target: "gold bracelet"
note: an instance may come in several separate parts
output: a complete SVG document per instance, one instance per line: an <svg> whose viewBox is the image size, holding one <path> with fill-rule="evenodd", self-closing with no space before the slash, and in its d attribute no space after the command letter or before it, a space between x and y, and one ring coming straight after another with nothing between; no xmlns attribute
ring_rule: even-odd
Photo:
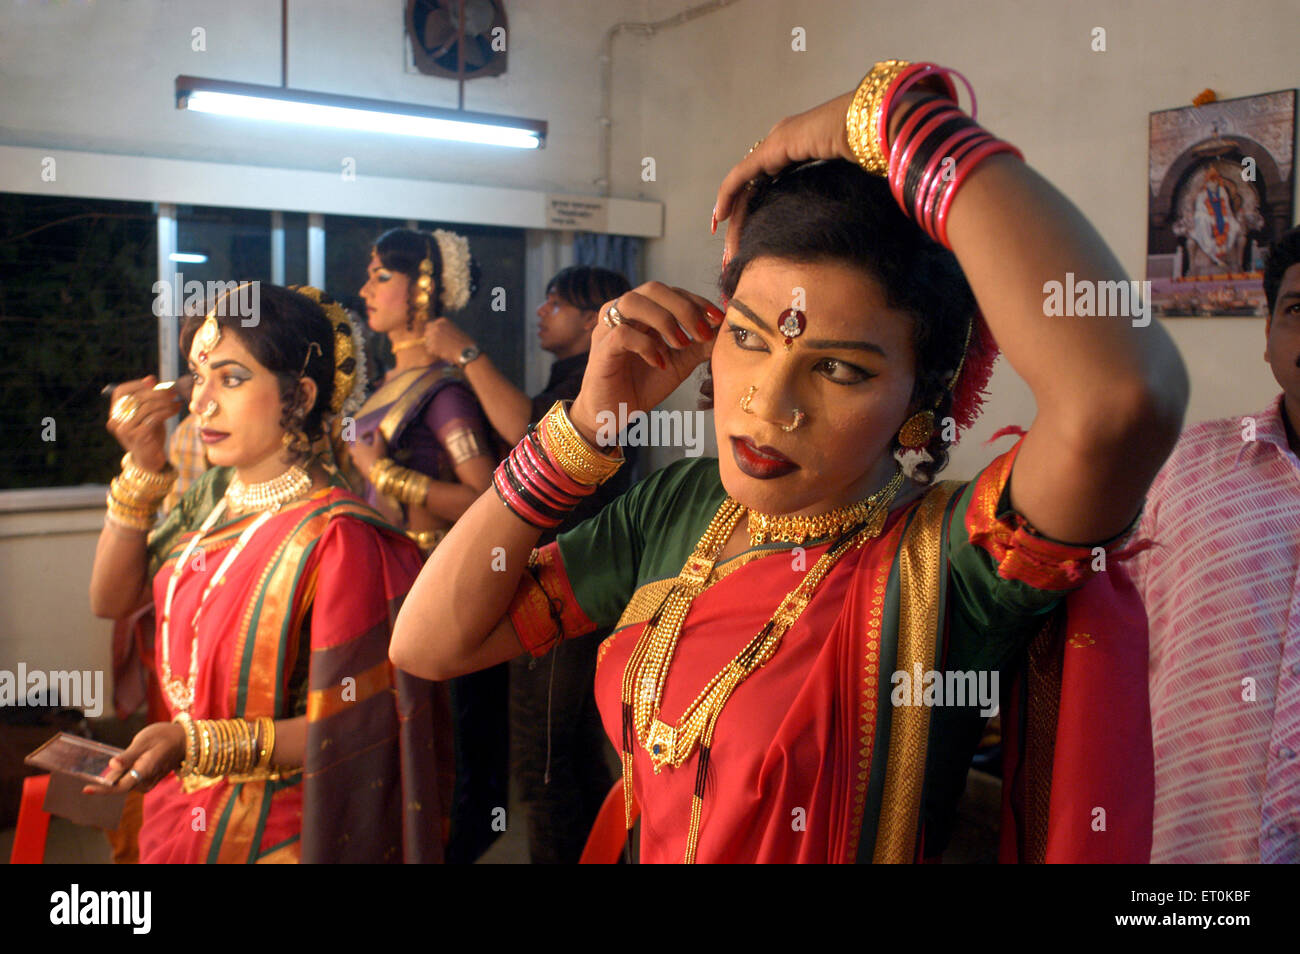
<svg viewBox="0 0 1300 954"><path fill-rule="evenodd" d="M195 723L196 729L199 734L200 742L200 750L194 774L199 775L205 775L209 774L210 763L212 755L212 739L208 723L204 721Z"/></svg>
<svg viewBox="0 0 1300 954"><path fill-rule="evenodd" d="M888 122L888 118L880 115L883 98L898 76L911 65L907 60L885 60L877 63L863 80L856 91L846 117L846 130L848 143L859 164L867 171L879 175L886 175L888 171L888 156L880 149L878 123Z"/></svg>
<svg viewBox="0 0 1300 954"><path fill-rule="evenodd" d="M177 480L177 473L170 463L166 464L162 472L149 471L136 464L130 452L127 452L121 460L122 476L131 485L154 494L166 495Z"/></svg>
<svg viewBox="0 0 1300 954"><path fill-rule="evenodd" d="M439 530L407 531L407 535L414 541L423 553L429 553L446 537L447 530L437 529Z"/></svg>
<svg viewBox="0 0 1300 954"><path fill-rule="evenodd" d="M208 720L212 732L214 743L210 763L202 774L217 777L225 774L224 768L227 748L226 735L221 720Z"/></svg>
<svg viewBox="0 0 1300 954"><path fill-rule="evenodd" d="M181 712L172 720L182 726L185 734L185 754L180 767L176 770L178 775L183 776L193 775L195 771L198 757L197 736L192 719L187 712Z"/></svg>
<svg viewBox="0 0 1300 954"><path fill-rule="evenodd" d="M393 471L398 472L402 482L397 498L408 505L425 505L430 490L433 482L429 476L413 469L395 467Z"/></svg>
<svg viewBox="0 0 1300 954"><path fill-rule="evenodd" d="M557 465L573 480L591 486L599 485L615 473L625 462L621 454L617 457L601 452L590 445L574 426L568 416L566 402L558 400L543 417L538 426L547 450Z"/></svg>
<svg viewBox="0 0 1300 954"><path fill-rule="evenodd" d="M255 770L259 772L270 772L275 743L275 721L269 717L260 717L258 720L260 744Z"/></svg>
<svg viewBox="0 0 1300 954"><path fill-rule="evenodd" d="M378 493L409 505L424 505L433 482L429 476L418 471L400 466L390 458L381 458L371 469L369 476L370 481Z"/></svg>
<svg viewBox="0 0 1300 954"><path fill-rule="evenodd" d="M146 514L137 509L125 506L115 499L110 491L106 498L106 521L120 527L128 529L147 533L152 529L154 522L154 516L152 512Z"/></svg>

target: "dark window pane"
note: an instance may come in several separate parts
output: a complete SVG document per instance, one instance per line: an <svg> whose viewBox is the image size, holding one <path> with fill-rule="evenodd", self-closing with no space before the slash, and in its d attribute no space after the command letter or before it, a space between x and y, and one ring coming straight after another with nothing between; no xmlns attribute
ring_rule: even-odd
<svg viewBox="0 0 1300 954"><path fill-rule="evenodd" d="M104 428L109 403L98 394L105 383L135 378L157 370L157 323L152 313L152 287L156 277L156 217L150 204L0 193L0 388L0 447L0 490L107 482L118 470L122 450Z"/></svg>
<svg viewBox="0 0 1300 954"><path fill-rule="evenodd" d="M205 283L209 281L256 280L270 283L271 277L270 236L270 213L266 211L192 206L177 206L177 253L206 255L206 262L196 263L181 261L176 264L176 270L184 275L184 282L195 280Z"/></svg>
<svg viewBox="0 0 1300 954"><path fill-rule="evenodd" d="M308 279L307 252L307 239L308 217L306 213L295 213L285 212L283 216L285 239L285 285L299 285L306 284Z"/></svg>
<svg viewBox="0 0 1300 954"><path fill-rule="evenodd" d="M507 379L522 389L525 385L525 344L530 324L528 320L541 300L541 289L534 291L535 299L530 299L524 285L525 236L523 230L490 226L420 222L421 230L441 228L464 235L469 241L471 252L481 268L478 290L464 310L453 319L469 333ZM505 306L503 311L493 311L494 298ZM493 294L499 287L503 294Z"/></svg>

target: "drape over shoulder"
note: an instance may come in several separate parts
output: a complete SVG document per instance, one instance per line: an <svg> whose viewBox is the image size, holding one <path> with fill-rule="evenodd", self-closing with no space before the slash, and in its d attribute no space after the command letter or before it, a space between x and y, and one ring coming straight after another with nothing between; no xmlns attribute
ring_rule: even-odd
<svg viewBox="0 0 1300 954"><path fill-rule="evenodd" d="M308 718L306 766L273 780L223 778L199 787L170 775L145 796L144 823L140 838L142 862L440 861L445 793L451 767L443 687L394 671L386 656L397 609L421 567L417 549L370 508L340 488L329 488L284 508L261 527L200 605L201 595L255 514L217 525L191 555L178 584L171 609L171 668L182 679L189 669L192 646L200 659L193 714L194 719ZM172 572L192 532L177 534L153 583L160 614ZM191 492L202 496L207 475Z"/></svg>
<svg viewBox="0 0 1300 954"><path fill-rule="evenodd" d="M771 660L736 689L719 720L713 742L697 855L701 862L795 862L907 861L934 854L944 847L974 748L1000 689L1023 664L1026 649L1065 595L1092 577L1092 547L1066 547L1038 537L1014 513L999 506L1015 455L1013 448L967 485L948 483L890 514L882 535L839 560ZM651 476L596 517L536 553L534 571L517 593L510 617L525 646L539 654L554 643L557 616L567 638L616 621L614 633L602 644L595 685L607 731L617 746L621 733L621 679L636 641L724 497L715 459L683 461ZM712 584L694 601L684 626L662 698L662 718L672 724L719 669L761 628L829 544L825 542L794 551L778 543L753 548L716 567ZM680 767L656 774L640 743L634 748L634 786L642 812L641 858L646 862L683 860L698 753ZM923 693L932 670L941 675L940 697ZM1132 635L1122 629L1097 641L1125 640ZM1118 818L1131 806L1114 806Z"/></svg>

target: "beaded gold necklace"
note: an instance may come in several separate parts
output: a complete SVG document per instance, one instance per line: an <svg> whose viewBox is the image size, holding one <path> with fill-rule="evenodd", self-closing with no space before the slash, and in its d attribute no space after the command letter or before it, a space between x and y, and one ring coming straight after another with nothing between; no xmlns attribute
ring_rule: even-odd
<svg viewBox="0 0 1300 954"><path fill-rule="evenodd" d="M874 496L825 513L809 516L770 515L753 511L748 512L748 529L751 547L756 547L768 541L802 544L809 540L842 534L867 519L876 499Z"/></svg>
<svg viewBox="0 0 1300 954"><path fill-rule="evenodd" d="M630 831L633 794L633 747L638 739L649 754L656 775L666 766L676 768L685 763L698 748L700 753L695 782L684 863L694 863L713 735L722 710L735 688L775 655L786 632L794 626L819 585L841 556L881 534L890 504L902 486L903 475L900 470L884 488L858 504L862 517L840 531L840 536L787 595L764 627L707 683L674 726L660 720L663 691L684 622L695 598L708 587L718 555L748 510L730 497L726 497L669 591L649 619L625 667L622 682L622 735L621 756L626 822Z"/></svg>
<svg viewBox="0 0 1300 954"><path fill-rule="evenodd" d="M255 484L246 484L237 476L232 479L225 494L231 508L240 511L260 510L277 507L305 494L312 487L312 479L309 473L295 464L273 479Z"/></svg>

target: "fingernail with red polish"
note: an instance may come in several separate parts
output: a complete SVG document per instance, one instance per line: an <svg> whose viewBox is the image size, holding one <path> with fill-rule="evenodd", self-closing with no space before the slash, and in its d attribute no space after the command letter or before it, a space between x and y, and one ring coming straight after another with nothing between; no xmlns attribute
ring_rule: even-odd
<svg viewBox="0 0 1300 954"><path fill-rule="evenodd" d="M723 311L714 306L710 305L705 308L707 317L716 324L721 323L725 316Z"/></svg>
<svg viewBox="0 0 1300 954"><path fill-rule="evenodd" d="M716 234L717 228L717 214L716 208L712 211L711 218L711 234Z"/></svg>
<svg viewBox="0 0 1300 954"><path fill-rule="evenodd" d="M729 251L724 249L722 256L722 268L726 268L730 260L730 255Z"/></svg>
<svg viewBox="0 0 1300 954"><path fill-rule="evenodd" d="M697 330L700 335L706 339L712 337L713 333L713 327L707 322L700 319L697 323Z"/></svg>

